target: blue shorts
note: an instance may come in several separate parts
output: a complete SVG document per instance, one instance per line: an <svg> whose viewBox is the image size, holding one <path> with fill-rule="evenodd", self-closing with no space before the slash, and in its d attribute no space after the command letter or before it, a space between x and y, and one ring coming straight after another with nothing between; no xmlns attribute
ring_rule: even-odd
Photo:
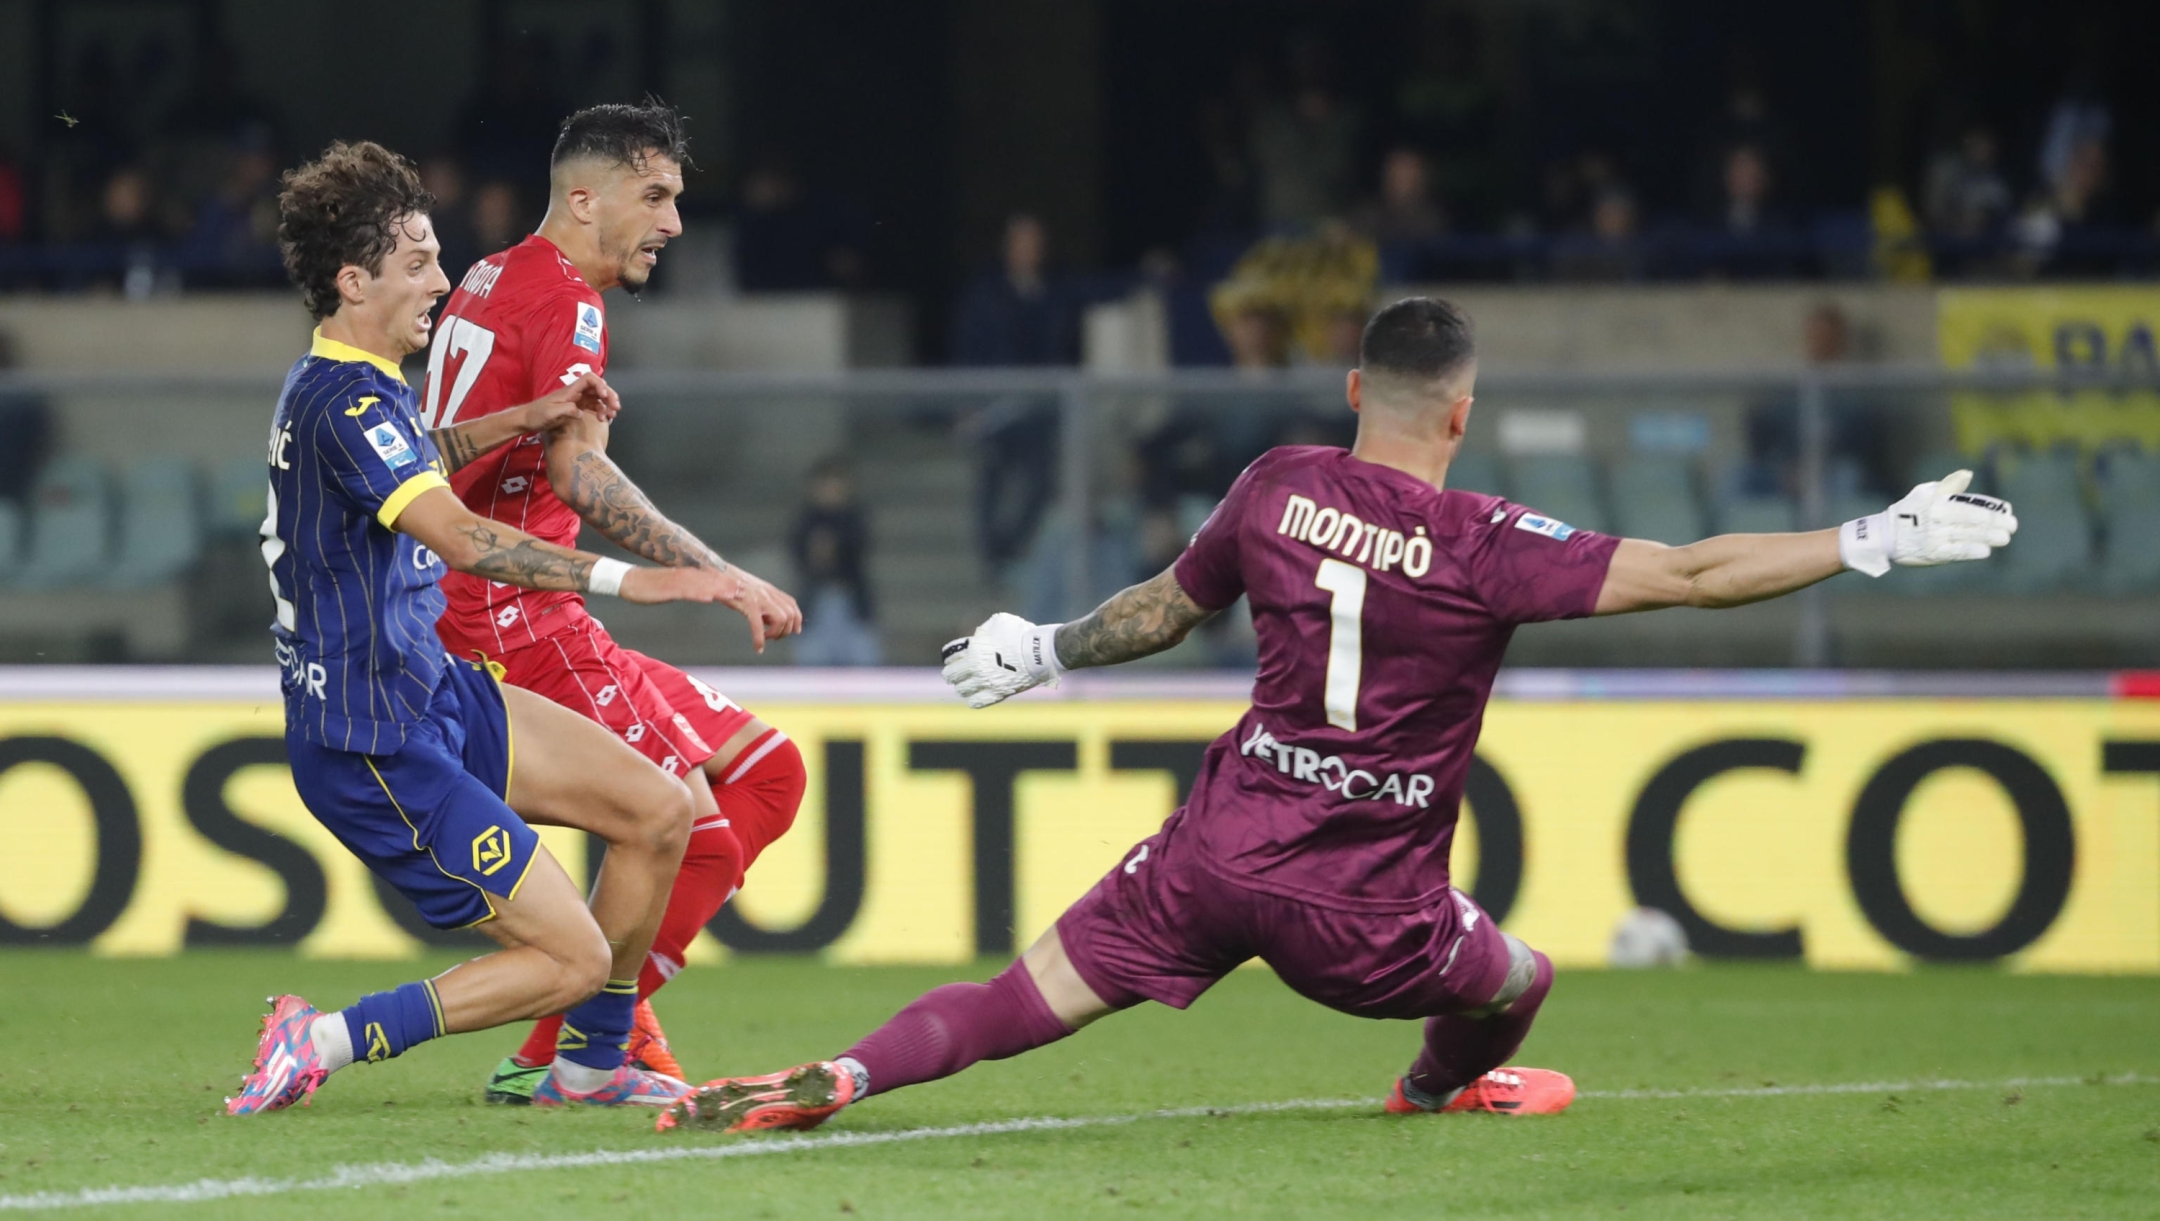
<svg viewBox="0 0 2160 1221"><path fill-rule="evenodd" d="M410 727L405 742L394 754L372 755L330 749L288 731L287 742L294 783L309 812L376 873L410 899L430 926L444 929L474 926L494 917L486 896L513 898L541 848L537 834L505 802L513 755L509 720L499 682L483 664L452 658L423 717Z"/></svg>

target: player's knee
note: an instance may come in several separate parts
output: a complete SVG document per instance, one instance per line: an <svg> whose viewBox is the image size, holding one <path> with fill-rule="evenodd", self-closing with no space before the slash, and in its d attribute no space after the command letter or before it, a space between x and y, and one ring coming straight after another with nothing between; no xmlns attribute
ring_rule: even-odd
<svg viewBox="0 0 2160 1221"><path fill-rule="evenodd" d="M558 994L554 999L557 1011L572 1007L599 993L609 980L612 963L612 955L604 934L596 924L591 924L589 935L578 938L557 960L561 967Z"/></svg>
<svg viewBox="0 0 2160 1221"><path fill-rule="evenodd" d="M690 828L696 816L696 802L688 786L680 780L656 770L649 783L623 787L617 795L626 838L643 850L678 860L689 840Z"/></svg>

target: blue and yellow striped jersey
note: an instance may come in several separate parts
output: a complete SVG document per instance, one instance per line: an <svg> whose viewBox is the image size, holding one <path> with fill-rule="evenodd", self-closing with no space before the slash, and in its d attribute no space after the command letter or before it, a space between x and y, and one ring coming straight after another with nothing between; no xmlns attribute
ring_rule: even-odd
<svg viewBox="0 0 2160 1221"><path fill-rule="evenodd" d="M275 637L289 731L327 748L371 754L395 752L427 707L448 661L434 627L446 604L438 584L446 568L431 551L389 527L417 495L447 485L438 455L417 415L415 394L388 359L325 338L317 330L311 351L290 370L278 402L269 444L269 503L261 539L276 605Z"/></svg>

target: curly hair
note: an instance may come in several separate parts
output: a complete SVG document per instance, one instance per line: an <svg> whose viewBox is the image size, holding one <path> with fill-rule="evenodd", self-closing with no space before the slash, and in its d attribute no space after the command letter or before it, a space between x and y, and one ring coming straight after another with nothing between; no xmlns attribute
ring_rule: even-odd
<svg viewBox="0 0 2160 1221"><path fill-rule="evenodd" d="M433 207L434 199L424 187L413 162L369 140L352 143L333 142L319 159L287 172L281 180L279 244L286 272L317 321L334 314L341 302L335 279L345 265L359 266L375 276L398 243L398 224Z"/></svg>

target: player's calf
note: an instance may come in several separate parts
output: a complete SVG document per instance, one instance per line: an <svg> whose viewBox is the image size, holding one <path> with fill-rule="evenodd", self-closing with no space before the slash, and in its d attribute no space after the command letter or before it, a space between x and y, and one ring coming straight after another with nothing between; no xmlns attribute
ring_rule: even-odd
<svg viewBox="0 0 2160 1221"><path fill-rule="evenodd" d="M1499 991L1487 1003L1464 1012L1435 1016L1426 1021L1424 1047L1408 1073L1397 1081L1388 1101L1388 1110L1399 1113L1476 1109L1515 1114L1546 1113L1563 1109L1573 1100L1574 1086L1566 1076L1546 1070L1511 1068L1504 1074L1496 1073L1521 1046L1553 982L1550 959L1511 935L1505 935L1511 961Z"/></svg>

